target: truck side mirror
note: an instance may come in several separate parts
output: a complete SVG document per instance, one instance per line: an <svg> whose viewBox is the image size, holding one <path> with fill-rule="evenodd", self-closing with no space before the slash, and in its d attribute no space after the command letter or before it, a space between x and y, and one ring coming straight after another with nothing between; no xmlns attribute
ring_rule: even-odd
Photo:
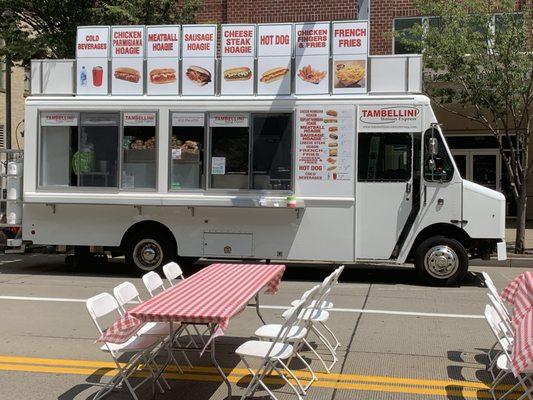
<svg viewBox="0 0 533 400"><path fill-rule="evenodd" d="M438 142L436 138L432 137L429 140L429 152L431 156L436 156L438 153Z"/></svg>

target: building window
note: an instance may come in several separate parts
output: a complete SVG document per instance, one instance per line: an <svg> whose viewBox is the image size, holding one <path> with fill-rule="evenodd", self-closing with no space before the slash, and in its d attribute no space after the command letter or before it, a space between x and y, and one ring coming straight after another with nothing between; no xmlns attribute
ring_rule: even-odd
<svg viewBox="0 0 533 400"><path fill-rule="evenodd" d="M393 29L395 33L400 33L400 35L395 35L393 41L394 46L393 51L394 54L411 54L420 52L420 48L415 44L423 38L414 36L412 33L405 31L413 29L416 25L422 26L422 36L430 28L438 28L443 22L442 17L408 17L394 19L393 24ZM473 31L477 31L484 35L486 30L495 37L497 45L500 34L505 26L511 23L523 22L523 13L513 13L511 14L494 14L490 19L488 27L479 26L477 19L473 18L470 23ZM518 41L525 50L525 30ZM493 47L490 43L486 43L488 47ZM413 44L405 42L413 41Z"/></svg>
<svg viewBox="0 0 533 400"><path fill-rule="evenodd" d="M409 181L411 177L412 139L411 135L407 133L359 133L358 138L358 181L363 182L404 182Z"/></svg>

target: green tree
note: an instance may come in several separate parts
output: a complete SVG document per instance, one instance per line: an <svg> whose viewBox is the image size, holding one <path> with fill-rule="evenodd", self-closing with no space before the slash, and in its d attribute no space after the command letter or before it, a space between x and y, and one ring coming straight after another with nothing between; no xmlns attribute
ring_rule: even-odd
<svg viewBox="0 0 533 400"><path fill-rule="evenodd" d="M82 25L149 24L161 24L194 23L198 12L202 6L202 0L36 0L0 0L0 22L0 38L6 43L0 50L0 56L9 53L13 61L28 64L32 58L73 58L75 54L76 28Z"/></svg>
<svg viewBox="0 0 533 400"><path fill-rule="evenodd" d="M532 9L526 6L530 1L523 2L524 12L517 13L515 0L465 0L461 1L435 0L414 0L415 6L421 15L435 16L429 24L396 33L404 44L423 54L425 71L424 78L424 91L438 106L452 114L463 117L481 124L497 139L501 156L511 183L511 193L517 204L517 224L515 250L518 254L524 252L524 246L527 200L527 186L533 167L533 161L529 158L530 136L532 127L533 107L533 54L531 50L532 30Z"/></svg>

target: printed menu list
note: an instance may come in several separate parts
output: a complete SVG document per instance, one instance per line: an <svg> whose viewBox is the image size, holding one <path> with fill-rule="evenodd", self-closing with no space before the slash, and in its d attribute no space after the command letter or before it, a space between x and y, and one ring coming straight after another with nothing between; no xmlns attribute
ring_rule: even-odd
<svg viewBox="0 0 533 400"><path fill-rule="evenodd" d="M299 128L297 180L304 181L353 181L353 155L355 130L352 109L340 106L323 107L319 106L301 107L298 114L298 124Z"/></svg>

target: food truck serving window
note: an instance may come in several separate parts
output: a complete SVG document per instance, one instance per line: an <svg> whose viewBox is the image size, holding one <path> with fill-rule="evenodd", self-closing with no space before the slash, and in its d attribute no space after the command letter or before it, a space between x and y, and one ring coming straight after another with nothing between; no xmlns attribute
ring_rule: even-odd
<svg viewBox="0 0 533 400"><path fill-rule="evenodd" d="M205 129L205 113L171 113L171 119L172 129L170 147L170 189L197 189L202 188L204 180L203 156Z"/></svg>
<svg viewBox="0 0 533 400"><path fill-rule="evenodd" d="M291 190L292 152L292 114L280 114L213 113L209 118L211 141L210 187L216 189L246 189L269 190Z"/></svg>
<svg viewBox="0 0 533 400"><path fill-rule="evenodd" d="M156 112L125 112L123 115L123 123L122 160L121 185L124 190L137 188L148 189L156 189Z"/></svg>
<svg viewBox="0 0 533 400"><path fill-rule="evenodd" d="M40 186L89 187L118 187L118 158L119 124L120 117L119 113L81 113L59 112L42 112L41 118Z"/></svg>

